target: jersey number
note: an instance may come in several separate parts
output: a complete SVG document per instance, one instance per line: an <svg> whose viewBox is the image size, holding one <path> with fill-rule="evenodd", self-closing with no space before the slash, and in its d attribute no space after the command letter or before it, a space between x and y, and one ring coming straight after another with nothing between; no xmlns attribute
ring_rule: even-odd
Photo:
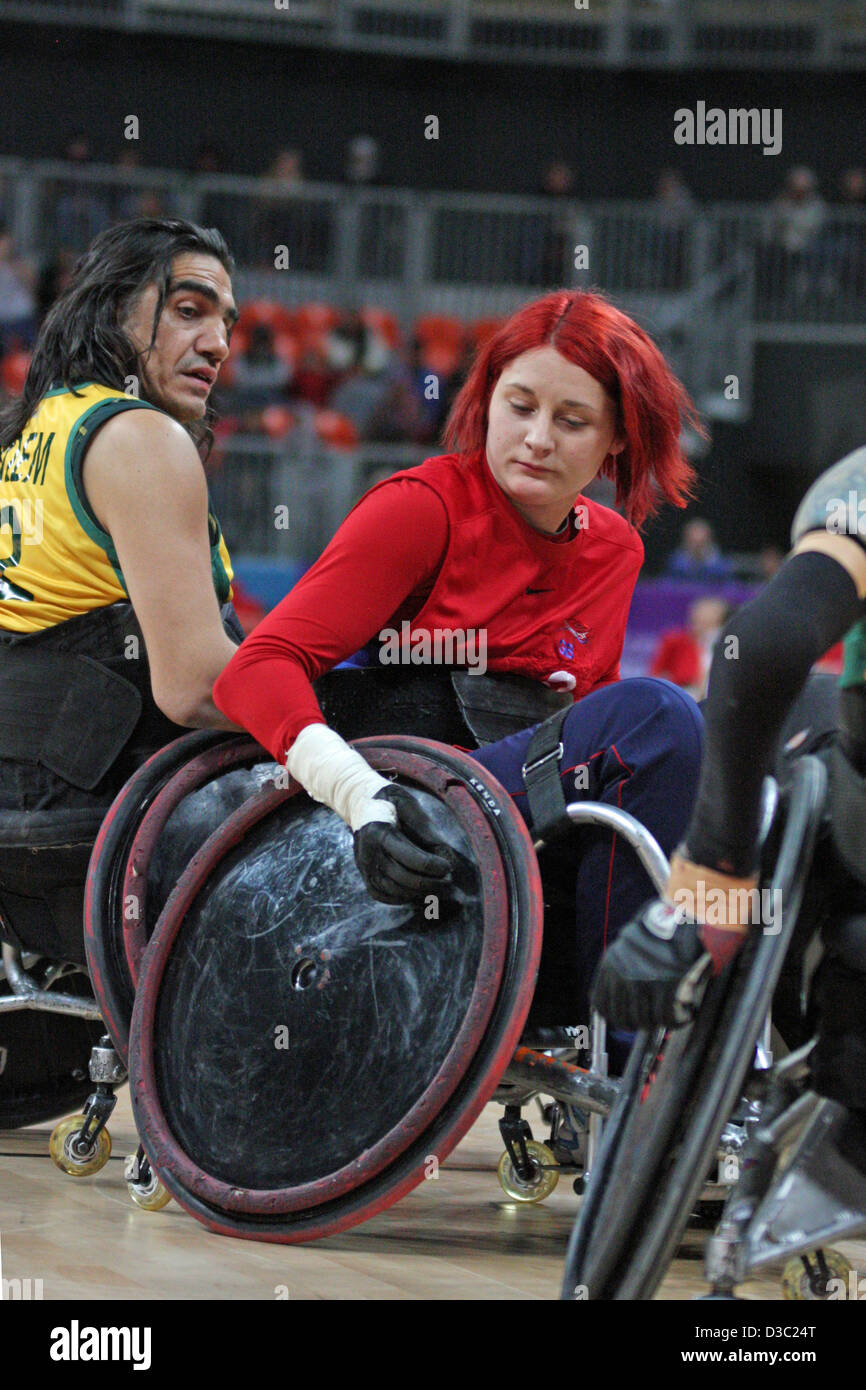
<svg viewBox="0 0 866 1390"><path fill-rule="evenodd" d="M14 504L8 504L0 508L0 533L8 527L12 534L12 554L0 560L0 601L14 600L28 602L33 602L33 594L10 581L6 576L6 571L19 565L21 553L21 524Z"/></svg>

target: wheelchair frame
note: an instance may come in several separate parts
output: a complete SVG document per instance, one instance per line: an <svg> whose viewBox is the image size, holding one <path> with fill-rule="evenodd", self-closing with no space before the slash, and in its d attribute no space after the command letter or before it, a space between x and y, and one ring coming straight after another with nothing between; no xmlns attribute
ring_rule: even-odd
<svg viewBox="0 0 866 1390"><path fill-rule="evenodd" d="M743 1093L759 1104L721 1220L706 1249L706 1276L716 1298L734 1298L733 1287L750 1273L787 1255L803 1255L831 1237L859 1235L866 1229L866 1183L848 1167L846 1190L838 1181L839 1169L827 1173L827 1144L842 1110L807 1091L809 1043L775 1063L767 1054L769 1007L798 916L824 806L827 773L818 758L806 757L795 766L788 814L772 879L783 903L781 931L757 938L711 986L693 1023L670 1034L638 1035L604 1139L594 1178L573 1230L566 1261L562 1298L567 1299L651 1299L676 1249L729 1115ZM804 1261L813 1297L830 1275L819 1251L814 1268ZM792 1157L779 1168L780 1154L799 1136ZM644 1093L663 1046L657 1080ZM639 1189L636 1198L627 1184L631 1175ZM763 1030L764 1045L749 1069Z"/></svg>

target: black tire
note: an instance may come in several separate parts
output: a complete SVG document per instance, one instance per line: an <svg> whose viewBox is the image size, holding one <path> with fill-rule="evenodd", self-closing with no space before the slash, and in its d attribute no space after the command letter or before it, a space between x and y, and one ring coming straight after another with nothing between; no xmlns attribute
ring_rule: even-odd
<svg viewBox="0 0 866 1390"><path fill-rule="evenodd" d="M135 993L124 948L122 885L128 857L135 835L148 808L169 780L197 754L224 744L244 741L241 737L220 731L200 730L184 736L161 749L136 771L123 787L106 815L91 856L85 896L84 923L85 947L89 972L106 1027L119 1054L126 1060L128 1048L128 1033Z"/></svg>
<svg viewBox="0 0 866 1390"><path fill-rule="evenodd" d="M693 1023L661 1040L638 1035L625 1074L621 1094L607 1123L597 1166L568 1245L562 1299L573 1300L579 1287L581 1300L650 1300L668 1268L711 1165L725 1124L740 1096L798 917L824 805L827 772L815 757L805 757L795 768L780 849L769 887L781 892L782 920L779 933L754 935L745 951L712 984Z"/></svg>
<svg viewBox="0 0 866 1390"><path fill-rule="evenodd" d="M362 973L365 936L350 925L364 913L387 914L372 930L384 931L395 911L372 904L346 851L344 828L297 792L262 792L214 833L168 900L142 964L130 1038L132 1099L139 1131L163 1182L179 1203L215 1232L294 1244L338 1233L383 1210L422 1180L431 1155L439 1163L470 1126L494 1091L518 1043L529 1010L541 946L542 889L530 839L517 810L495 780L467 755L427 740L398 737L363 740L357 747L380 769L395 770L411 784L441 798L454 822L439 824L445 844L474 848L458 873L459 895L435 932L396 909L402 960L381 958L376 993L370 996ZM342 938L328 935L327 968L296 952L305 936L318 942L336 902ZM202 957L218 995L231 1000L231 1056L223 1040L224 1019L200 992ZM294 1047L266 1053L262 1019L293 1017ZM293 961L316 967L315 988L291 971L295 994L286 982ZM405 979L413 980L411 1010L401 1008ZM246 1092L257 1096L258 1111L248 1113ZM188 1105L190 1079L201 1104ZM236 1073L244 1078L245 1091L226 1079ZM201 955L205 935L216 948ZM250 949L256 970L244 964ZM449 979L450 996L438 986Z"/></svg>

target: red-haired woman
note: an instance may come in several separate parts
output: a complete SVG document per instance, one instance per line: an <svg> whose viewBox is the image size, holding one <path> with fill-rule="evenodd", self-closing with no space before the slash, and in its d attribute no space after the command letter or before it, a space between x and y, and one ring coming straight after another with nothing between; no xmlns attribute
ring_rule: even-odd
<svg viewBox="0 0 866 1390"><path fill-rule="evenodd" d="M478 638L504 704L520 706L510 734L474 754L501 781L537 833L522 777L533 729L549 712L553 690L568 709L553 741L564 749L556 779L567 800L583 797L627 808L649 827L670 854L688 821L700 756L700 716L689 696L656 679L618 680L628 608L644 552L636 527L665 500L682 507L694 476L678 445L682 415L695 419L688 398L652 341L635 323L595 293L554 292L516 312L482 347L449 419L445 438L456 451L391 476L364 495L317 562L239 649L214 686L214 702L233 720L249 729L314 797L332 807L355 833L356 858L371 894L384 902L407 902L441 890L449 870L418 800L373 771L326 723L311 683L378 636L383 644L380 659L393 659L399 639L403 662L442 657L441 634L464 633L463 664L480 666ZM586 1022L588 981L606 943L648 896L648 879L631 852L600 828L564 840L541 870L576 893L576 911L546 922L544 957L532 1015L537 1024ZM581 496L598 473L614 478L624 517ZM436 735L427 722L413 732Z"/></svg>

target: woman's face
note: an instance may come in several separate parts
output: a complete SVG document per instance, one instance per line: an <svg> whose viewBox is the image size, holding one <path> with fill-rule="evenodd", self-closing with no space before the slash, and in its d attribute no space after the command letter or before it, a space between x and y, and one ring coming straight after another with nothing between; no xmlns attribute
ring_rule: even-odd
<svg viewBox="0 0 866 1390"><path fill-rule="evenodd" d="M491 474L508 499L532 526L544 532L556 532L579 495L597 474L608 454L620 452L625 442L617 436L614 405L601 385L583 369L571 363L550 345L524 352L507 364L496 384L490 400L486 452Z"/></svg>

